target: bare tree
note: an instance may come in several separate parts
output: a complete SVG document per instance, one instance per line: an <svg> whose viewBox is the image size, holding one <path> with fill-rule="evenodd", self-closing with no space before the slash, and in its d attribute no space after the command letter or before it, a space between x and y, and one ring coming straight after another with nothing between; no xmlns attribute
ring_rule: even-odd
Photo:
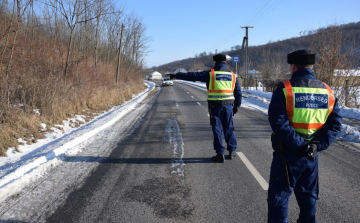
<svg viewBox="0 0 360 223"><path fill-rule="evenodd" d="M118 83L118 78L120 70L121 60L121 54L122 44L123 32L124 28L124 24L122 24L121 27L121 31L119 44L118 57L116 72L115 79L117 85Z"/></svg>
<svg viewBox="0 0 360 223"><path fill-rule="evenodd" d="M357 92L356 88L360 88L357 73L354 69L356 69L356 54L357 48L355 40L357 38L347 35L345 36L340 26L335 24L326 28L319 29L311 35L312 41L311 49L316 53L318 60L314 67L314 70L317 77L319 79L330 85L334 90L338 98L341 105L345 105L345 79L352 79L350 87Z"/></svg>
<svg viewBox="0 0 360 223"><path fill-rule="evenodd" d="M262 81L265 86L266 86L267 90L272 90L279 82L289 78L291 77L284 74L288 73L287 68L286 59L284 55L279 53L272 52L271 49L265 49L261 54L261 63L259 64L257 69L261 72Z"/></svg>
<svg viewBox="0 0 360 223"><path fill-rule="evenodd" d="M134 41L133 46L134 48L133 53L133 57L134 65L138 67L142 67L144 65L142 64L144 56L146 55L148 51L147 45L150 40L150 38L146 37L145 34L146 28L142 22L140 21L139 21L134 31Z"/></svg>
<svg viewBox="0 0 360 223"><path fill-rule="evenodd" d="M68 47L66 59L64 72L64 76L66 76L69 65L70 57L72 49L72 45L74 36L74 32L78 24L84 23L95 19L100 15L94 13L89 16L85 16L85 11L95 11L94 8L96 6L97 0L80 1L82 0L51 0L50 5L61 14L64 18L67 24L68 28L70 32L68 42Z"/></svg>
<svg viewBox="0 0 360 223"><path fill-rule="evenodd" d="M94 59L95 67L97 66L98 48L99 43L100 39L100 29L101 17L106 15L109 14L114 13L112 4L106 0L98 0L96 1L95 2L95 10L96 24L95 35L94 54Z"/></svg>
<svg viewBox="0 0 360 223"><path fill-rule="evenodd" d="M327 83L332 86L333 84L333 77L334 71L340 64L342 59L341 50L342 43L343 37L341 29L337 26L332 26L322 29L317 30L317 31L312 37L313 41L310 47L313 51L315 51L319 60L315 67L315 71L319 79Z"/></svg>
<svg viewBox="0 0 360 223"><path fill-rule="evenodd" d="M21 0L16 0L16 22L14 23L17 25L13 27L11 24L9 27L9 31L12 27L14 29L13 32L15 33L13 39L12 47L11 49L10 58L7 67L6 71L6 75L8 75L8 74L11 64L13 56L17 38L19 31L19 27L22 20L22 16L26 10L26 9L30 3L30 1L26 2L22 8L21 4ZM15 4L15 1L14 2Z"/></svg>

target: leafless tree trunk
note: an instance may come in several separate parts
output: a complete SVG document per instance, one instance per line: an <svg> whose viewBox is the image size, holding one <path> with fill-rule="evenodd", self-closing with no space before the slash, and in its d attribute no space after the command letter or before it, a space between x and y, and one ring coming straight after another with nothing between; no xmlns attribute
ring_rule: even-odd
<svg viewBox="0 0 360 223"><path fill-rule="evenodd" d="M69 64L70 59L71 49L72 45L73 37L74 28L71 28L70 33L68 44L66 60L65 65L64 73L64 77L66 77Z"/></svg>
<svg viewBox="0 0 360 223"><path fill-rule="evenodd" d="M14 51L16 44L17 37L19 30L19 24L21 23L22 17L21 9L20 0L16 0L17 14L17 18L16 27L14 31L15 31L15 36L14 34L13 40L11 52L8 64L6 71L6 72L7 77L10 69L10 68L13 57ZM25 7L24 12L26 8L27 7Z"/></svg>
<svg viewBox="0 0 360 223"><path fill-rule="evenodd" d="M119 43L118 58L116 73L116 84L118 84L118 78L120 69L121 57L122 41L123 36L124 24L122 24L121 29L120 39Z"/></svg>
<svg viewBox="0 0 360 223"><path fill-rule="evenodd" d="M31 35L30 50L30 57L32 54L32 48L34 37L34 9L33 0L30 0L31 6L31 26L30 24L31 30Z"/></svg>
<svg viewBox="0 0 360 223"><path fill-rule="evenodd" d="M97 65L98 49L99 39L100 37L99 32L100 16L99 14L96 18L96 28L95 35L94 54L94 58L95 68Z"/></svg>
<svg viewBox="0 0 360 223"><path fill-rule="evenodd" d="M132 64L135 66L136 61L135 60L136 44L136 39L137 31L138 27L135 26L136 21L134 21L133 30L133 35L132 52L131 56L132 54Z"/></svg>
<svg viewBox="0 0 360 223"><path fill-rule="evenodd" d="M9 39L10 34L8 33L6 38L4 47L1 58L0 63L0 65L2 65L4 56L6 51ZM2 66L0 66L0 73L2 70Z"/></svg>

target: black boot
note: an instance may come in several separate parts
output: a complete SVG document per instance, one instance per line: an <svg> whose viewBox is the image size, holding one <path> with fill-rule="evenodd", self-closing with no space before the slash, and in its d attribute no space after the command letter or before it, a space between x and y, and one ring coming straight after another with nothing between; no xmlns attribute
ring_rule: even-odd
<svg viewBox="0 0 360 223"><path fill-rule="evenodd" d="M224 163L225 160L224 155L220 154L216 154L218 155L212 157L212 160L216 162L223 163Z"/></svg>
<svg viewBox="0 0 360 223"><path fill-rule="evenodd" d="M229 157L228 157L230 160L235 159L236 155L235 156L235 151L229 151Z"/></svg>

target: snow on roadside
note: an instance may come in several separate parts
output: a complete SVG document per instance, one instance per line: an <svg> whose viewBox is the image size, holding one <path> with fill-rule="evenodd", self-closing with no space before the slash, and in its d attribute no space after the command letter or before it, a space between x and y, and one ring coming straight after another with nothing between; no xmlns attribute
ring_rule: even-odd
<svg viewBox="0 0 360 223"><path fill-rule="evenodd" d="M16 180L28 173L45 164L50 164L55 160L74 149L76 150L77 145L90 139L119 120L135 108L155 87L155 83L151 83L145 84L149 87L143 92L134 96L132 100L126 102L122 105L114 107L108 111L94 118L91 122L84 124L77 128L76 128L70 123L78 122L82 122L83 118L82 116L77 117L73 120L64 121L64 125L59 126L63 128L64 132L54 128L55 131L51 133L47 133L47 137L31 145L26 144L18 147L20 152L14 152L14 150L10 148L8 152L8 157L0 157L0 189L2 190L11 185ZM43 125L41 126L44 128L47 126Z"/></svg>
<svg viewBox="0 0 360 223"><path fill-rule="evenodd" d="M347 118L355 119L360 120L360 109L352 108L347 108L346 106L342 106L341 105L340 110L342 117Z"/></svg>
<svg viewBox="0 0 360 223"><path fill-rule="evenodd" d="M342 124L341 129L341 130L338 136L341 140L351 142L360 143L360 133L358 128L354 127L344 124Z"/></svg>
<svg viewBox="0 0 360 223"><path fill-rule="evenodd" d="M270 101L265 98L249 95L248 94L247 98L243 98L242 101L241 107L243 107L247 108L251 110L257 111L267 116L268 110L269 102Z"/></svg>
<svg viewBox="0 0 360 223"><path fill-rule="evenodd" d="M254 95L255 95L269 99L271 99L272 95L272 92L267 92L252 90L243 90L243 92L248 93Z"/></svg>
<svg viewBox="0 0 360 223"><path fill-rule="evenodd" d="M0 166L2 162L6 160L7 162L12 161L14 161L18 159L22 156L34 150L35 149L47 144L58 138L62 137L62 136L67 134L77 128L76 126L79 125L79 127L83 126L86 123L84 115L75 115L75 117L64 120L62 125L54 125L59 128L52 127L50 128L51 132L47 132L44 133L45 137L44 139L39 139L37 142L30 145L26 144L25 140L19 139L17 140L23 144L18 146L18 151L16 151L14 147L9 148L6 153L8 157L4 158L0 157ZM46 124L42 123L41 122L42 130L42 131L46 131L48 129L47 128Z"/></svg>

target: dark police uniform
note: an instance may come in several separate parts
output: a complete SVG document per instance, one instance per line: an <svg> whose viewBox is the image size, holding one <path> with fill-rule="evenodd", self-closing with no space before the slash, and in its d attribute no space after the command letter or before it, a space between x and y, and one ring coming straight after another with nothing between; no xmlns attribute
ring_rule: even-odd
<svg viewBox="0 0 360 223"><path fill-rule="evenodd" d="M319 187L318 182L318 155L320 151L325 150L332 144L341 128L342 119L340 115L340 111L337 100L333 95L333 91L324 83L314 77L313 70L306 68L302 68L294 71L290 80L278 84L273 93L268 112L268 118L273 131L271 139L273 149L274 149L270 175L268 195L268 223L283 222L288 222L287 215L288 204L290 195L294 191L300 209L300 213L297 222L311 223L316 221L315 217L316 211L316 200L318 200ZM315 64L315 55L303 50L301 51L296 51L288 55L288 64ZM280 153L282 147L285 151L285 158L287 166L290 190L286 188L286 181ZM318 149L309 153L309 147Z"/></svg>
<svg viewBox="0 0 360 223"><path fill-rule="evenodd" d="M237 111L237 108L240 107L242 94L241 89L234 74L228 69L225 63L221 63L221 61L226 61L226 56L221 54L214 56L215 65L213 69L200 72L194 72L171 74L171 77L184 80L205 82L208 90L208 106L210 111L212 128L214 138L213 145L216 152L219 156L212 157L214 161L224 162L224 158L225 148L222 142L222 136L224 133L225 141L227 144L227 150L231 153L237 149L237 141L234 133L233 120L233 111ZM217 86L221 88L227 88L229 89L222 92L232 92L230 93L218 93L215 89ZM229 87L232 87L231 91Z"/></svg>

